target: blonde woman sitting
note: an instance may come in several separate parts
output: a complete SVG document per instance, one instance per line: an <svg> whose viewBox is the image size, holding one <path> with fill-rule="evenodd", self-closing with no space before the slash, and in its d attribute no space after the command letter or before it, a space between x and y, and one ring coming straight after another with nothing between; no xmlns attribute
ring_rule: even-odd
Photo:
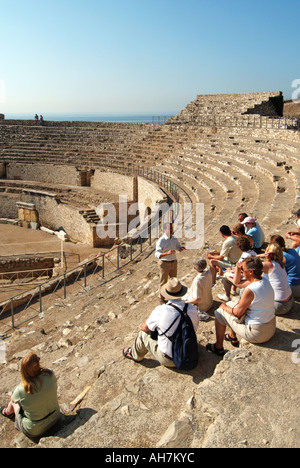
<svg viewBox="0 0 300 468"><path fill-rule="evenodd" d="M15 421L15 427L29 437L34 438L39 437L51 428L58 420L60 416L60 410L57 397L57 380L52 370L40 367L40 358L32 352L23 358L21 365L21 376L22 382L15 390L7 407L0 408L1 415L7 418Z"/></svg>
<svg viewBox="0 0 300 468"><path fill-rule="evenodd" d="M283 252L279 245L276 243L269 244L264 255L266 259L263 263L263 273L268 279L275 293L275 303L274 301L276 315L285 315L293 308L294 300L291 288L288 281L288 277L285 268L285 262Z"/></svg>

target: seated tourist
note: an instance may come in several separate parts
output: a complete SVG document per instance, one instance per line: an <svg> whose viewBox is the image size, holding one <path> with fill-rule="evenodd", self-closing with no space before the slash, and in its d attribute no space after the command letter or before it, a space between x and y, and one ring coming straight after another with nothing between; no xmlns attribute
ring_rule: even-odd
<svg viewBox="0 0 300 468"><path fill-rule="evenodd" d="M250 236L246 234L245 227L243 224L239 223L232 229L232 234L236 236L237 238L241 237L245 237L249 240L251 248L253 245L254 247L254 239Z"/></svg>
<svg viewBox="0 0 300 468"><path fill-rule="evenodd" d="M256 227L260 230L262 238L262 245L265 241L265 235L262 228L261 227L258 221L254 218L255 219ZM246 213L240 213L238 216L239 223L243 223L244 220L249 217ZM246 225L245 226L245 231L247 235L248 233L248 229Z"/></svg>
<svg viewBox="0 0 300 468"><path fill-rule="evenodd" d="M290 231L286 233L285 238L293 241L292 248L293 250L294 248L297 252L299 256L300 254L300 209L295 212L292 214L296 215L296 219L295 223L297 227L297 231Z"/></svg>
<svg viewBox="0 0 300 468"><path fill-rule="evenodd" d="M287 273L288 278L288 282L291 288L294 298L300 298L300 258L298 254L295 249L291 248L290 249L286 248L285 242L283 237L279 235L273 235L270 239L270 243L277 243L281 248L284 256L285 262L285 269Z"/></svg>
<svg viewBox="0 0 300 468"><path fill-rule="evenodd" d="M183 311L186 305L183 299L187 292L187 287L181 284L177 278L170 278L166 284L161 288L161 294L168 302L155 308L148 319L141 324L139 333L132 347L123 348L123 356L128 359L138 362L142 361L147 353L150 352L160 364L166 367L176 367L173 361L172 348L172 343L168 337L171 337L179 324L181 315L175 307L179 308ZM193 324L195 333L198 327L199 319L197 308L193 305L189 303L187 312ZM154 338L152 333L156 331L159 335Z"/></svg>
<svg viewBox="0 0 300 468"><path fill-rule="evenodd" d="M24 357L21 363L21 373L22 383L16 388L8 405L0 409L2 416L15 421L15 427L29 437L34 438L39 437L51 428L58 420L60 416L60 410L57 397L57 380L52 370L40 367L40 358L32 352Z"/></svg>
<svg viewBox="0 0 300 468"><path fill-rule="evenodd" d="M252 237L254 241L254 249L257 254L261 253L261 250L264 239L263 233L261 229L257 224L256 220L252 217L247 217L242 222L243 226L244 224L246 228L246 234Z"/></svg>
<svg viewBox="0 0 300 468"><path fill-rule="evenodd" d="M210 269L207 269L207 261L202 258L196 258L194 261L194 269L198 275L194 279L192 284L189 290L187 295L183 299L188 303L196 305L201 313L205 313L211 308L213 304L212 291L212 275Z"/></svg>
<svg viewBox="0 0 300 468"><path fill-rule="evenodd" d="M207 257L210 261L210 266L212 274L212 280L213 286L215 283L218 270L222 276L222 269L233 268L239 259L241 255L241 250L237 247L236 242L236 238L233 236L229 227L225 225L220 227L220 232L224 240L221 251L215 251L207 254Z"/></svg>
<svg viewBox="0 0 300 468"><path fill-rule="evenodd" d="M258 256L246 258L242 263L237 263L234 282L240 287L240 281L243 273L245 280L242 284L245 289L239 302L236 305L223 303L215 312L215 319L216 340L215 344L209 343L206 347L207 350L223 357L225 353L223 346L224 340L231 342L233 346L238 347L239 343L237 335L251 343L263 343L268 341L273 337L276 327L276 322L274 302L274 292L267 278L263 277L263 265L261 260ZM230 331L226 335L226 327L229 327Z"/></svg>
<svg viewBox="0 0 300 468"><path fill-rule="evenodd" d="M225 294L218 294L218 298L224 302L228 302L230 299L230 295L231 287L237 288L233 283L233 280L235 272L235 268L233 269L227 269L224 275L223 282ZM247 237L238 237L237 241L237 245L242 252L242 254L238 262L239 263L243 262L243 260L249 257L253 257L257 256L256 252L252 249L249 241Z"/></svg>
<svg viewBox="0 0 300 468"><path fill-rule="evenodd" d="M285 264L283 252L279 245L275 243L276 244L269 244L265 253L266 261L263 262L263 271L270 283L274 291L275 297L275 309L276 315L283 315L288 313L293 308L294 300L291 288L288 281L287 273L285 269Z"/></svg>

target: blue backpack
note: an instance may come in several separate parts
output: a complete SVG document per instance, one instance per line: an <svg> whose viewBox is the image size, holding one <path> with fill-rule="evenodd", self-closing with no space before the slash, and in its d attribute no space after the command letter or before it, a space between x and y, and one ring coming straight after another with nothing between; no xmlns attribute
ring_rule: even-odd
<svg viewBox="0 0 300 468"><path fill-rule="evenodd" d="M188 371L194 369L198 363L198 347L196 335L192 322L187 313L188 305L186 303L183 311L178 307L173 304L169 304L177 310L180 314L180 321L178 326L172 336L167 337L172 343L173 361L177 369ZM165 335L167 332L174 324L179 317L176 318L168 329L163 334Z"/></svg>

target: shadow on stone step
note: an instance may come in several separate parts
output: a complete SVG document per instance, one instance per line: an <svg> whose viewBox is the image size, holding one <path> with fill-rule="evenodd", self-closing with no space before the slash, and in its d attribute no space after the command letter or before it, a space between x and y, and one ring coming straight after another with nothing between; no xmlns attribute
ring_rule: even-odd
<svg viewBox="0 0 300 468"><path fill-rule="evenodd" d="M77 430L81 426L82 426L93 416L98 412L90 408L81 408L83 409L77 410L77 414L70 415L66 415L62 413L58 422L48 431L39 438L32 438L28 437L21 433L17 436L15 445L20 448L32 447L33 445L37 445L42 438L47 438L54 437L62 439L65 439Z"/></svg>
<svg viewBox="0 0 300 468"><path fill-rule="evenodd" d="M53 437L66 438L79 428L79 427L84 425L89 419L98 412L91 408L83 408L76 411L77 414L70 415L66 415L62 413L59 420L54 427L42 436L44 437Z"/></svg>

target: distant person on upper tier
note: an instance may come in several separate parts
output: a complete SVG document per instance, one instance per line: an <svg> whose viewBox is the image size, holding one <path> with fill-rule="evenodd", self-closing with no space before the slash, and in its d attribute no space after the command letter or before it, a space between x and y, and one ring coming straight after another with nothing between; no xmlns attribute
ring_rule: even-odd
<svg viewBox="0 0 300 468"><path fill-rule="evenodd" d="M300 209L297 210L297 211L293 213L296 217L297 218L295 222L295 223L297 227L297 231L290 231L285 234L285 238L293 241L293 243L291 247L296 250L299 255L300 255Z"/></svg>
<svg viewBox="0 0 300 468"><path fill-rule="evenodd" d="M42 115L40 115L40 125L43 126L44 124L44 119Z"/></svg>
<svg viewBox="0 0 300 468"><path fill-rule="evenodd" d="M277 243L281 248L284 256L285 262L285 269L287 273L288 277L288 281L292 291L294 297L299 299L300 295L300 258L298 254L295 249L290 248L290 249L286 248L285 242L283 237L279 235L273 235L270 239L270 243Z"/></svg>
<svg viewBox="0 0 300 468"><path fill-rule="evenodd" d="M36 124L38 124L39 119L37 114L36 113L34 119Z"/></svg>
<svg viewBox="0 0 300 468"><path fill-rule="evenodd" d="M254 241L254 246L253 250L258 254L260 254L261 253L262 245L264 241L264 236L262 230L257 224L256 220L252 217L246 217L242 222L246 229L246 234L252 237Z"/></svg>
<svg viewBox="0 0 300 468"><path fill-rule="evenodd" d="M207 254L207 257L210 261L210 266L212 274L212 283L214 286L218 270L222 277L222 269L233 268L243 252L236 246L236 237L233 236L229 227L225 225L220 227L220 232L224 240L221 251L214 251Z"/></svg>
<svg viewBox="0 0 300 468"><path fill-rule="evenodd" d="M157 241L156 246L155 258L159 259L160 281L160 286L159 290L160 292L163 286L167 283L168 279L173 277L177 277L177 266L176 251L182 252L186 248L182 246L177 238L173 236L173 224L169 222L165 223L163 229L164 233L161 238ZM159 291L159 298L161 304L165 303L165 300Z"/></svg>

